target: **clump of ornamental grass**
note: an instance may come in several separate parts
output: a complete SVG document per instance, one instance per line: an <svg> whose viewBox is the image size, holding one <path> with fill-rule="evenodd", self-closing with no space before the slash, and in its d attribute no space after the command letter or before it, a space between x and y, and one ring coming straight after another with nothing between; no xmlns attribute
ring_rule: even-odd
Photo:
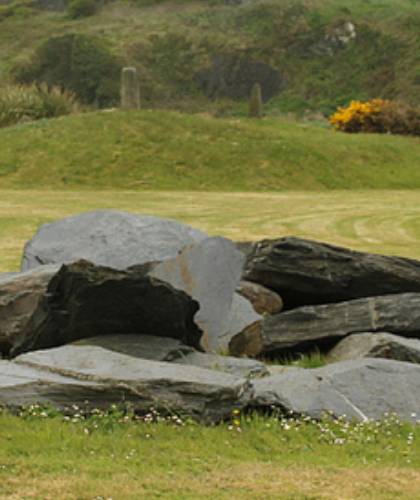
<svg viewBox="0 0 420 500"><path fill-rule="evenodd" d="M420 136L420 108L418 108L397 102L381 99L373 99L367 102L353 101L346 107L340 107L329 119L330 123L337 130L351 133L368 132Z"/></svg>
<svg viewBox="0 0 420 500"><path fill-rule="evenodd" d="M46 84L34 85L7 85L0 88L0 127L4 127L46 118L52 118L76 112L80 109L76 98L73 93L56 86L48 87Z"/></svg>

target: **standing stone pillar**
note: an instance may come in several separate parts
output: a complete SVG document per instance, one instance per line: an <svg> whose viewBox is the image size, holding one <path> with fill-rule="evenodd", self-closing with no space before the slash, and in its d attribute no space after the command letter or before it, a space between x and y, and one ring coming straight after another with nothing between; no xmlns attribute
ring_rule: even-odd
<svg viewBox="0 0 420 500"><path fill-rule="evenodd" d="M140 109L140 92L139 81L136 68L132 67L126 67L122 69L121 84L121 109L127 110Z"/></svg>
<svg viewBox="0 0 420 500"><path fill-rule="evenodd" d="M249 103L249 116L252 117L258 118L262 117L263 112L262 109L262 98L261 87L259 83L255 83L252 88Z"/></svg>

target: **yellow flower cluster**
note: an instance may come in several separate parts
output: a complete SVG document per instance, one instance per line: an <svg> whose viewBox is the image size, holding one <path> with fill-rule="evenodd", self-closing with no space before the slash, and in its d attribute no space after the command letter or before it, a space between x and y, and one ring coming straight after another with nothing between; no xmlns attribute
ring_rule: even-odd
<svg viewBox="0 0 420 500"><path fill-rule="evenodd" d="M373 99L366 102L356 101L352 101L348 107L340 107L329 119L330 123L338 130L350 132L356 132L369 129L372 122L382 111L390 105L390 102L382 99Z"/></svg>

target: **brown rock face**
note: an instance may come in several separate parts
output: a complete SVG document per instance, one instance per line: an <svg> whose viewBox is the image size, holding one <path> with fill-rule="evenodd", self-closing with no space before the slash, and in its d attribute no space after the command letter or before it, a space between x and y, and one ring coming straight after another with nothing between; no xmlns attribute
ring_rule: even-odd
<svg viewBox="0 0 420 500"><path fill-rule="evenodd" d="M7 355L14 343L16 338L26 326L43 297L47 289L48 284L52 277L58 270L58 266L42 266L32 271L4 277L0 277L0 355Z"/></svg>
<svg viewBox="0 0 420 500"><path fill-rule="evenodd" d="M8 355L13 356L22 352L62 345L80 339L97 335L134 333L176 338L188 345L199 348L202 332L193 321L194 315L198 309L198 303L192 299L184 292L175 289L170 285L147 275L144 270L134 269L121 271L94 265L84 260L68 265L63 265L58 272L51 277L45 292L22 329L16 331Z"/></svg>
<svg viewBox="0 0 420 500"><path fill-rule="evenodd" d="M246 281L241 281L239 287L237 288L237 292L250 301L255 311L260 314L275 314L281 312L283 306L283 302L281 298L278 294L259 284Z"/></svg>

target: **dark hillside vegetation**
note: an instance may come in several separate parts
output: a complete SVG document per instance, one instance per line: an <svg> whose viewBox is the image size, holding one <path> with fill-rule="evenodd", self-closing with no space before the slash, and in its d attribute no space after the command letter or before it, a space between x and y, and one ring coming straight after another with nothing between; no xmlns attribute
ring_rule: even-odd
<svg viewBox="0 0 420 500"><path fill-rule="evenodd" d="M34 80L63 85L72 90L86 88L87 95L79 95L82 101L101 106L109 106L115 99L115 87L118 83L118 68L122 65L135 65L141 75L143 104L147 107L163 107L191 111L211 111L221 114L242 114L246 109L244 101L255 82L261 83L266 113L273 114L289 112L322 112L326 114L353 99L387 98L414 104L420 102L420 3L413 0L356 0L350 3L341 0L277 1L228 2L220 0L184 1L146 0L106 2L96 2L94 12L74 18L63 0L16 0L0 6L0 81L12 80L25 81ZM55 60L66 42L65 56L58 70ZM93 75L104 75L96 86L85 81Z"/></svg>

